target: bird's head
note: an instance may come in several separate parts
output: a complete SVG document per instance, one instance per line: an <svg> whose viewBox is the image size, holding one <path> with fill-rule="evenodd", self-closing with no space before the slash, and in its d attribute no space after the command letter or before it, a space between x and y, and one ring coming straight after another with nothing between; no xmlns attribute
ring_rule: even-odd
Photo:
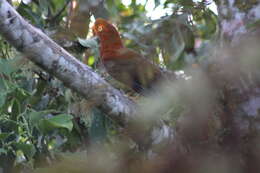
<svg viewBox="0 0 260 173"><path fill-rule="evenodd" d="M92 28L93 32L93 35L98 37L99 38L102 49L109 49L109 50L114 49L122 48L123 46L120 36L116 28L110 23L104 19L98 18L95 22ZM104 51L106 50L102 50Z"/></svg>
<svg viewBox="0 0 260 173"><path fill-rule="evenodd" d="M119 35L115 27L104 19L100 18L97 18L95 22L93 27L92 28L94 36L96 36L101 37L109 33L110 35L111 36L118 37Z"/></svg>

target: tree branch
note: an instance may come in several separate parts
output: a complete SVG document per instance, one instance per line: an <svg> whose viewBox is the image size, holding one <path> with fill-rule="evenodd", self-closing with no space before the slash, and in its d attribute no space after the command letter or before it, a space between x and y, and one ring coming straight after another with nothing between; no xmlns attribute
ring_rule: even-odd
<svg viewBox="0 0 260 173"><path fill-rule="evenodd" d="M0 0L0 34L13 46L18 50L23 53L26 57L46 71L59 79L69 88L80 94L89 101L94 102L97 107L112 119L123 126L128 126L132 120L138 120L137 112L140 110L137 105L126 97L119 91L115 89L110 85L90 68L76 59L42 32L31 25L20 16L6 0ZM159 141L172 140L173 134L173 129L161 122L158 122L149 133L150 133L150 144L157 143ZM133 140L140 144L145 139L135 139L135 136L129 136L133 138Z"/></svg>
<svg viewBox="0 0 260 173"><path fill-rule="evenodd" d="M0 0L0 34L13 46L23 53L32 61L43 69L56 77L64 83L68 87L82 95L85 98L96 103L98 107L113 119L123 125L135 116L137 105L136 104L124 96L119 91L115 89L99 76L95 73L87 66L82 63L75 58L49 38L42 32L31 25L26 21L8 4L6 0Z"/></svg>

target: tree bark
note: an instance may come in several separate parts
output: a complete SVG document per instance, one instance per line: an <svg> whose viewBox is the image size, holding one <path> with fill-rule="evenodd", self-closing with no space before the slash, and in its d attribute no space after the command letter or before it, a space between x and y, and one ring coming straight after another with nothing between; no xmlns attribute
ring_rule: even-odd
<svg viewBox="0 0 260 173"><path fill-rule="evenodd" d="M138 116L139 106L127 98L119 91L115 89L97 74L94 72L87 66L79 61L58 45L41 31L31 25L20 16L6 0L0 0L0 34L13 46L33 62L44 70L61 80L67 87L78 93L91 102L112 119L123 126L128 126L130 122L138 120ZM150 140L150 142L165 140L169 139L173 136L172 129L163 123L159 122L157 126L153 128ZM144 143L133 136L130 136L139 143Z"/></svg>
<svg viewBox="0 0 260 173"><path fill-rule="evenodd" d="M87 66L80 62L66 51L49 38L41 31L32 26L26 21L8 4L6 0L0 0L0 33L8 42L33 62L43 69L56 77L64 83L68 87L82 95L85 98L97 104L99 108L116 121L123 125L135 117L137 109L137 105L132 101L127 98L119 91L115 89L99 76L95 73Z"/></svg>

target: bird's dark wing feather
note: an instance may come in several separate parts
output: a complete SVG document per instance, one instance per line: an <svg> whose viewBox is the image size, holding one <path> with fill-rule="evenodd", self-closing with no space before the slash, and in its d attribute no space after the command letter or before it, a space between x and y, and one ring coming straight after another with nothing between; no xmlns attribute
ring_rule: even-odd
<svg viewBox="0 0 260 173"><path fill-rule="evenodd" d="M160 79L162 74L159 68L144 58L139 56L140 57L134 57L122 59L111 59L104 62L103 62L105 67L107 71L112 77L130 87L134 90L139 93L143 93L147 91L148 90L152 90L152 89L156 82Z"/></svg>

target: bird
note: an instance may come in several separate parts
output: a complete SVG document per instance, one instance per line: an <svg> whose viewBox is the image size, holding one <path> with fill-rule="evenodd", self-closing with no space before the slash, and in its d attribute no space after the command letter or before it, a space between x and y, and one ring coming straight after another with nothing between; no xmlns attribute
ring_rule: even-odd
<svg viewBox="0 0 260 173"><path fill-rule="evenodd" d="M164 76L163 72L159 66L153 63L147 58L132 49L125 47L115 26L106 20L101 18L96 19L92 28L93 34L95 36L99 39L99 49L101 60L101 62L105 68L108 74L118 81L122 83L130 88L136 92L142 94L150 92L156 88L162 80Z"/></svg>

